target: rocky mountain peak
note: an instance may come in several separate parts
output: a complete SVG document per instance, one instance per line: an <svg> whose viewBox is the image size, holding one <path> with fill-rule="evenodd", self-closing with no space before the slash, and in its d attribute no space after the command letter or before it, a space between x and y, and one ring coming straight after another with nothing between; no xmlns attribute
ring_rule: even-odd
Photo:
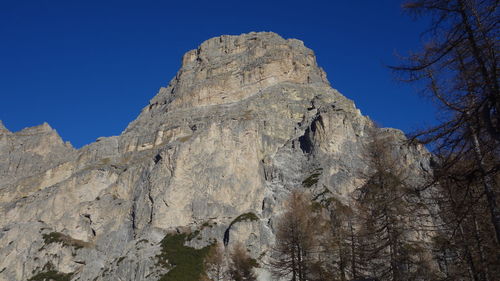
<svg viewBox="0 0 500 281"><path fill-rule="evenodd" d="M236 36L226 35L210 39L204 42L197 48L186 53L183 58L182 67L167 89L160 91L159 95L152 100L150 108L171 100L171 107L180 108L226 104L239 101L257 93L264 88L283 82L290 82L303 84L320 83L328 84L325 73L318 67L313 51L305 47L302 41L294 39L287 40L272 32L253 32Z"/></svg>
<svg viewBox="0 0 500 281"><path fill-rule="evenodd" d="M209 39L204 42L196 49L189 51L184 55L181 68L166 88L162 87L156 95L144 109L139 117L129 125L125 132L136 132L132 134L155 134L159 128L172 125L165 124L169 118L177 118L179 114L187 115L188 110L193 120L195 115L202 115L206 117L208 111L220 109L224 106L228 107L245 104L248 100L261 94L269 89L279 87L279 85L292 84L297 86L321 88L326 89L322 93L330 92L330 85L323 70L318 66L314 52L305 46L302 41L295 39L285 39L275 33L269 32L252 32L247 34L235 35L225 35ZM292 91L287 94L297 95L291 99L310 99L309 94L303 96L303 91ZM280 99L281 91L274 91L280 94L270 98L275 102ZM342 96L338 95L338 100L353 104Z"/></svg>
<svg viewBox="0 0 500 281"><path fill-rule="evenodd" d="M299 40L285 39L270 31L212 38L184 55L182 67L166 88L161 88L157 94L120 136L101 138L77 151L65 144L47 123L0 138L0 212L5 215L0 217L0 280L37 280L50 270L74 280L103 280L152 281L163 280L169 270L176 270L176 265L157 259L165 255L164 242L171 235L187 235L179 247L201 249L217 240L230 248L238 242L244 243L253 257L263 262L267 259L274 241L275 222L283 211L284 202L291 190L303 188L327 200L347 201L349 194L363 182L359 172L367 169L367 163L362 158L373 123L355 108L354 103L330 87L325 74L317 64L314 53ZM415 172L426 165L425 151L404 149L397 146L396 153L404 153L409 165ZM263 268L259 280L272 280Z"/></svg>

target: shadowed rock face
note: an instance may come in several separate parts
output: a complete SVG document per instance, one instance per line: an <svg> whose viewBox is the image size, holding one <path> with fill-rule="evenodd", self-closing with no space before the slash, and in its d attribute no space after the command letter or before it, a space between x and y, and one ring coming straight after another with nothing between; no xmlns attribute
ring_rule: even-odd
<svg viewBox="0 0 500 281"><path fill-rule="evenodd" d="M0 216L0 280L26 280L50 267L60 273L73 273L73 279L84 280L156 280L168 270L158 265L156 256L161 252L160 242L167 232L201 231L187 245L200 249L215 239L221 242L226 235L229 248L236 240L245 243L254 257L266 259L266 253L274 239L272 221L281 213L283 200L291 189L300 188L306 183L314 193L326 191L340 200L346 200L346 195L362 183L359 173L367 168L361 157L372 122L358 111L352 102L330 87L325 74L317 65L313 52L299 40L282 38L277 34L265 32L211 38L184 55L181 69L167 87L163 87L120 136L101 138L77 151L67 144L46 124L11 134L0 122L0 212L6 215ZM422 147L402 148L403 133L392 129L383 129L395 141L395 151L405 155L408 167L427 167L427 153ZM319 174L314 181L305 181L313 174ZM47 237L64 237L52 243ZM267 275L263 272L260 278L264 281Z"/></svg>

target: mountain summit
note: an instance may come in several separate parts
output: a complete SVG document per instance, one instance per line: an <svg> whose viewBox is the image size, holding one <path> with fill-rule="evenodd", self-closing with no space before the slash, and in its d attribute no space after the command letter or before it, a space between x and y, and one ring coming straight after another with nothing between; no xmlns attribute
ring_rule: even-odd
<svg viewBox="0 0 500 281"><path fill-rule="evenodd" d="M55 280L121 280L148 281L159 280L177 265L161 263L166 248L173 246L166 242L169 235L186 234L180 248L201 251L216 240L230 247L241 241L256 260L265 261L274 242L275 232L274 220L283 212L283 202L292 189L305 189L343 202L363 181L362 173L369 167L363 159L370 130L378 130L394 143L394 152L404 156L408 167L417 174L429 166L428 154L422 146L403 147L404 135L396 129L375 129L372 121L361 114L351 101L331 87L322 69L318 66L313 52L297 39L285 39L272 32L252 33L235 36L222 36L210 39L184 55L181 69L166 87L162 87L140 114L119 136L104 137L78 150L62 140L48 124L11 133L0 124L0 230L0 280L7 281L56 276ZM260 280L272 280L263 266L259 271Z"/></svg>

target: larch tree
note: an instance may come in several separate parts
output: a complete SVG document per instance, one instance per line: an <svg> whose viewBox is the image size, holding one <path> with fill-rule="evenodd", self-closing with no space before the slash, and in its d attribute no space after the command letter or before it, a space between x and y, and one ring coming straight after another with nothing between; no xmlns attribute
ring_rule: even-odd
<svg viewBox="0 0 500 281"><path fill-rule="evenodd" d="M490 238L494 236L494 230L489 221L488 209L479 177L472 177L464 178L463 171L468 170L467 165L474 165L473 160L468 162L462 161L451 170L447 171L447 177L440 175L438 187L440 192L436 197L439 207L442 224L435 239L434 247L442 274L450 280L461 280L488 281L500 279L500 258L495 240Z"/></svg>
<svg viewBox="0 0 500 281"><path fill-rule="evenodd" d="M315 232L318 226L315 222L310 198L300 191L293 190L287 202L285 212L279 219L276 225L276 241L270 261L270 270L276 278L287 278L292 281L302 281L309 280L311 270L310 268L313 263L314 253L317 249L317 244L315 240Z"/></svg>
<svg viewBox="0 0 500 281"><path fill-rule="evenodd" d="M255 276L254 268L258 266L257 261L250 256L246 249L241 243L237 243L232 250L230 256L229 271L230 280L239 281L256 281L257 279L256 274Z"/></svg>
<svg viewBox="0 0 500 281"><path fill-rule="evenodd" d="M500 244L500 210L498 206L498 175L500 167L500 102L499 79L499 36L500 25L498 0L411 0L402 7L417 18L424 17L431 19L429 29L422 36L427 41L420 51L409 55L403 65L393 68L406 82L417 82L424 86L423 92L433 100L440 108L440 124L416 134L416 138L425 143L432 143L431 147L438 158L437 164L440 166L441 176L446 177L460 162L473 160L473 165L462 171L462 175L477 178L484 194L485 199L477 204L486 204L489 214L491 224L495 230L492 239Z"/></svg>
<svg viewBox="0 0 500 281"><path fill-rule="evenodd" d="M371 169L366 176L366 183L355 192L358 223L356 235L360 247L357 251L359 276L364 274L384 280L400 281L405 280L421 280L423 275L431 275L432 273L425 258L425 251L423 243L417 238L419 230L417 226L420 205L418 203L419 199L414 187L408 184L406 172L401 160L392 148L395 142L387 136L374 131L371 142L367 148L366 159Z"/></svg>
<svg viewBox="0 0 500 281"><path fill-rule="evenodd" d="M327 226L321 239L326 256L324 264L330 277L328 280L333 280L346 281L359 276L357 271L359 260L358 254L359 246L355 228L356 221L355 212L351 207L336 199L330 198L325 206L328 212L328 217Z"/></svg>
<svg viewBox="0 0 500 281"><path fill-rule="evenodd" d="M203 276L205 280L218 281L223 281L226 276L226 259L224 251L223 246L217 243L212 246L204 261L205 274Z"/></svg>

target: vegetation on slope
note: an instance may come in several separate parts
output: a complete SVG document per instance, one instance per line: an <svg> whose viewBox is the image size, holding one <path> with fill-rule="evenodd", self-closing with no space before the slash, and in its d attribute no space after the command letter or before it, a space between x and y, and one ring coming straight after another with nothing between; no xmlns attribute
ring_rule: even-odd
<svg viewBox="0 0 500 281"><path fill-rule="evenodd" d="M90 244L86 242L81 240L75 239L65 234L58 232L50 232L52 233L44 234L42 236L44 240L46 246L52 243L61 243L63 246L72 247L78 250L79 249L90 246L88 245Z"/></svg>
<svg viewBox="0 0 500 281"><path fill-rule="evenodd" d="M212 245L199 249L192 248L184 245L186 241L192 239L191 235L184 233L179 234L175 233L173 234L167 234L161 242L161 254L157 256L159 260L158 263L163 266L170 269L170 271L161 277L158 281L171 281L176 280L195 281L199 280L204 270L203 262Z"/></svg>
<svg viewBox="0 0 500 281"><path fill-rule="evenodd" d="M230 227L235 224L239 222L246 221L257 221L260 219L254 213L250 212L242 214L236 218L231 222Z"/></svg>
<svg viewBox="0 0 500 281"><path fill-rule="evenodd" d="M51 271L43 272L39 273L27 280L30 281L44 281L48 280L55 281L70 281L73 274L74 273L63 273L53 270L49 270Z"/></svg>
<svg viewBox="0 0 500 281"><path fill-rule="evenodd" d="M316 184L318 181L321 174L322 168L318 168L320 169L316 169L310 176L303 180L302 185L305 187L309 188Z"/></svg>

